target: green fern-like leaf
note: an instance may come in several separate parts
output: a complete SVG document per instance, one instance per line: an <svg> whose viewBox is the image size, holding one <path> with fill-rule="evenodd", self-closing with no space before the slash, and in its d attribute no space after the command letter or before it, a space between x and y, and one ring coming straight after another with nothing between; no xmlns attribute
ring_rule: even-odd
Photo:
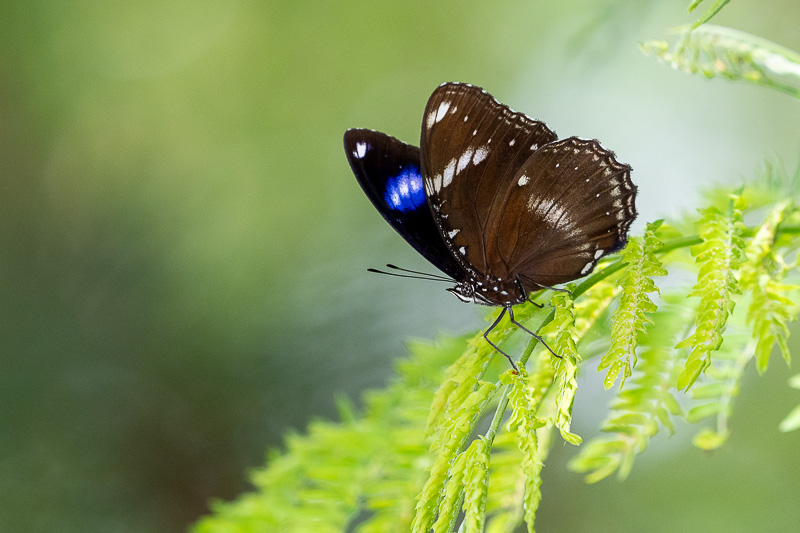
<svg viewBox="0 0 800 533"><path fill-rule="evenodd" d="M525 522L530 533L534 532L535 515L541 499L541 475L542 461L539 453L537 433L537 428L542 427L545 423L536 417L536 404L529 383L529 376L524 365L520 365L518 374L514 377L510 397L512 409L511 417L508 423L509 430L514 432L517 445L522 454L521 469L525 476L523 505Z"/></svg>
<svg viewBox="0 0 800 533"><path fill-rule="evenodd" d="M196 533L283 531L343 531L353 517L364 511L368 517L359 528L360 532L408 532L415 498L424 479L426 465L430 464L429 441L421 437L434 390L442 377L442 368L463 350L464 338L442 338L437 345L417 343L410 345L412 356L398 364L399 378L384 390L372 392L365 396L365 412L355 420L344 423L317 421L310 423L306 435L287 435L284 453L270 453L268 466L253 474L254 492L242 495L234 502L214 502L214 513L197 523L192 530Z"/></svg>
<svg viewBox="0 0 800 533"><path fill-rule="evenodd" d="M477 438L470 446L467 452L467 476L465 480L464 515L463 529L464 533L479 533L483 531L486 518L486 508L488 493L488 481L490 462L489 447L485 438Z"/></svg>
<svg viewBox="0 0 800 533"><path fill-rule="evenodd" d="M525 492L525 475L520 468L522 460L522 453L517 445L514 433L504 432L496 437L491 448L492 455L486 509L488 520L486 528L487 533L513 533L523 521L523 503Z"/></svg>
<svg viewBox="0 0 800 533"><path fill-rule="evenodd" d="M606 389L611 388L620 374L622 374L622 384L631 374L632 367L636 364L637 335L646 330L646 326L653 323L647 318L647 314L655 311L657 307L647 294L659 291L651 278L668 274L654 253L664 245L655 235L662 221L649 224L643 239L631 238L621 260L628 264L620 285L622 292L619 306L613 315L612 338L611 345L607 353L601 360L598 370L608 369L604 383Z"/></svg>
<svg viewBox="0 0 800 533"><path fill-rule="evenodd" d="M555 402L556 415L555 420L555 426L559 429L564 440L578 446L582 440L578 435L570 432L573 405L577 384L576 373L581 360L576 345L578 338L575 321L575 307L570 293L558 292L552 298L551 302L555 309L554 319L541 329L540 333L552 336L551 348L562 358L557 362L558 368L555 379L558 384ZM566 289L574 291L574 285L570 284Z"/></svg>
<svg viewBox="0 0 800 533"><path fill-rule="evenodd" d="M734 295L739 293L738 284L735 274L742 260L744 245L742 235L745 228L742 218L743 201L740 195L734 193L730 200L727 214L713 207L704 210L699 229L699 234L703 242L692 247L692 254L696 259L699 269L698 281L690 295L701 297L695 332L689 337L678 344L676 348L689 348L690 352L683 371L678 378L678 389L688 389L711 363L711 353L718 349L722 343L726 322L735 304Z"/></svg>
<svg viewBox="0 0 800 533"><path fill-rule="evenodd" d="M618 284L604 280L591 287L575 304L575 322L576 332L582 341L585 336L594 326L616 297L619 291Z"/></svg>
<svg viewBox="0 0 800 533"><path fill-rule="evenodd" d="M486 343L481 333L470 339L467 351L447 368L444 381L435 394L426 425L428 434L434 433L447 420L453 409L457 409L463 404L464 400L472 394L479 380L485 371L494 353L493 349Z"/></svg>
<svg viewBox="0 0 800 533"><path fill-rule="evenodd" d="M748 362L755 358L762 370L775 344L785 350L789 322L798 314L795 261L800 242L800 213L787 202L776 203L775 192L755 189L746 194L757 208L747 212L748 219L766 212L763 224L748 230L742 225L744 202L739 192L720 202L718 193L697 223L679 221L670 226L649 225L643 238L634 238L621 257L608 258L588 277L567 292L543 291L536 296L543 302L550 296L551 307L516 306L516 319L545 337L559 358L532 340L521 354L519 372L512 372L507 363L477 332L472 338L444 339L436 346L413 344L411 359L398 364L400 378L387 389L366 394L364 414L340 400L341 423L312 422L306 435L287 436L285 452L272 454L268 465L253 476L256 491L230 503L216 503L214 515L196 524L195 533L275 531L351 531L355 533L462 532L514 533L524 524L532 532L542 495L541 471L558 427L563 439L578 445L581 439L570 431L580 358L597 356L611 334L610 349L602 362L609 370L617 361L625 384L615 396L601 436L584 444L570 466L594 482L614 473L623 479L658 431L674 432L674 417L703 423L693 442L705 450L720 446L729 437L729 422ZM491 335L513 354L529 337L508 321L501 322ZM677 266L660 300L651 299L658 290L651 277L667 274L660 261ZM705 380L692 386L688 412L683 415L675 384L688 388L705 368ZM679 269L700 270L692 297L687 299ZM800 427L799 407L780 424L784 432ZM474 436L489 406L496 410L484 435ZM689 336L678 345L689 352L673 349L676 340ZM608 309L616 309L609 327ZM691 245L694 262L686 251Z"/></svg>
<svg viewBox="0 0 800 533"><path fill-rule="evenodd" d="M753 357L755 349L755 341L750 338L745 323L745 309L735 309L729 321L729 329L726 333L726 341L715 354L713 360L706 373L706 379L691 390L692 403L685 417L688 422L695 423L709 419L714 426L701 429L694 437L693 444L702 450L713 450L725 443L730 434L728 422L733 412L734 401L739 395L742 377L748 364Z"/></svg>
<svg viewBox="0 0 800 533"><path fill-rule="evenodd" d="M456 521L464 494L464 478L466 466L467 456L466 452L462 452L455 459L450 467L448 479L443 489L443 494L437 516L432 528L432 533L447 533L451 532Z"/></svg>
<svg viewBox="0 0 800 533"><path fill-rule="evenodd" d="M682 294L665 295L665 304L651 316L660 327L648 329L642 337L640 360L626 388L620 391L612 404L608 420L603 423L602 431L607 434L593 439L583 446L580 454L570 462L570 467L577 472L586 473L587 482L596 482L616 472L620 480L628 476L636 456L646 449L650 440L664 427L671 433L675 431L671 418L682 415L681 407L673 393L675 380L680 370L678 354L672 347L676 334L689 319L693 311L692 307L686 305Z"/></svg>
<svg viewBox="0 0 800 533"><path fill-rule="evenodd" d="M692 74L700 73L709 78L720 76L735 81L741 81L770 88L800 99L800 54L774 43L746 33L728 28L706 24L699 27L689 26L681 29L683 37L674 45L662 40L652 40L642 44L642 49L646 54L653 55L672 67Z"/></svg>
<svg viewBox="0 0 800 533"><path fill-rule="evenodd" d="M750 292L752 300L749 307L747 321L753 324L753 337L758 340L755 349L756 368L763 374L767 368L770 355L775 344L779 346L782 355L786 362L791 363L787 340L789 335L788 322L794 320L800 310L789 296L799 288L795 285L786 284L782 282L794 265L786 265L782 257L775 252L774 245L778 226L793 208L791 202L787 200L779 203L772 209L745 249L746 260L742 266L740 282L743 290Z"/></svg>
<svg viewBox="0 0 800 533"><path fill-rule="evenodd" d="M415 515L412 525L412 531L419 532L427 532L433 524L440 509L441 494L450 474L450 467L460 452L467 438L473 430L474 426L492 394L496 388L494 384L487 382L478 382L475 388L444 422L437 438L431 447L431 451L435 458L430 470L430 475L417 499Z"/></svg>

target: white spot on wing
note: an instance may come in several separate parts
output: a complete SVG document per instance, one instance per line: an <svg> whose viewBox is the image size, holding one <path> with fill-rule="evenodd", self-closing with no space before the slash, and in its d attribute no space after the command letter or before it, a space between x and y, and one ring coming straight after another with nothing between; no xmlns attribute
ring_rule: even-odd
<svg viewBox="0 0 800 533"><path fill-rule="evenodd" d="M458 249L458 250L461 255L466 255L466 248L463 246Z"/></svg>
<svg viewBox="0 0 800 533"><path fill-rule="evenodd" d="M448 237L452 239L453 238L458 234L460 230L459 229L455 229L448 232Z"/></svg>
<svg viewBox="0 0 800 533"><path fill-rule="evenodd" d="M426 126L429 130L432 127L435 122L436 117L436 113L435 111L431 111L426 118Z"/></svg>
<svg viewBox="0 0 800 533"><path fill-rule="evenodd" d="M526 175L524 174L519 178L518 183L519 186L523 186L530 182L530 178Z"/></svg>
<svg viewBox="0 0 800 533"><path fill-rule="evenodd" d="M474 155L472 159L473 163L477 165L478 164L485 160L488 155L488 146L483 146L476 149Z"/></svg>
<svg viewBox="0 0 800 533"><path fill-rule="evenodd" d="M454 174L456 163L456 159L452 159L445 168L443 174L443 187L449 186L452 182Z"/></svg>
<svg viewBox="0 0 800 533"><path fill-rule="evenodd" d="M594 258L597 259L603 255L605 250L599 249L595 251Z"/></svg>
<svg viewBox="0 0 800 533"><path fill-rule="evenodd" d="M456 171L457 174L463 171L469 163L474 153L474 149L469 148L459 157L457 166Z"/></svg>
<svg viewBox="0 0 800 533"><path fill-rule="evenodd" d="M434 181L433 179L434 185L434 189L437 194L441 191L442 183L442 178L441 174L438 174L434 176Z"/></svg>
<svg viewBox="0 0 800 533"><path fill-rule="evenodd" d="M588 262L581 271L580 273L583 275L587 274L592 268L593 266L593 262Z"/></svg>
<svg viewBox="0 0 800 533"><path fill-rule="evenodd" d="M514 146L515 142L515 139L510 140L508 144L510 145L508 146Z"/></svg>
<svg viewBox="0 0 800 533"><path fill-rule="evenodd" d="M356 144L356 149L353 154L356 158L361 159L365 156L367 149L367 144L363 142L360 142Z"/></svg>
<svg viewBox="0 0 800 533"><path fill-rule="evenodd" d="M437 123L443 119L446 113L450 107L450 102L445 101L440 104L436 114L434 122Z"/></svg>

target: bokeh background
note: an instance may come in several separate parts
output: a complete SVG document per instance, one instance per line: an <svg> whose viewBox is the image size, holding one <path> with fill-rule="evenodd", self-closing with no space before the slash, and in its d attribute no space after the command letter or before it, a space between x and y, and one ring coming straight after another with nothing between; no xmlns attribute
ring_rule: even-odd
<svg viewBox="0 0 800 533"><path fill-rule="evenodd" d="M693 208L704 185L753 177L768 156L794 169L800 152L800 102L765 89L680 74L639 53L637 42L664 36L668 27L689 22L685 1L516 0L441 2L186 0L132 2L8 0L0 4L0 522L4 531L112 532L180 531L206 511L209 498L232 498L248 488L247 475L290 428L301 431L311 417L334 417L334 397L386 384L408 337L433 338L438 331L464 332L481 327L480 310L459 303L438 286L366 274L363 269L390 261L412 268L428 267L376 214L350 173L340 144L347 127L371 127L416 143L426 98L441 81L464 81L484 86L503 102L545 121L560 134L599 138L635 169L642 223ZM572 450L557 446L545 470L544 500L537 524L541 531L775 531L800 522L800 435L777 433L777 423L800 398L784 385L791 372L777 359L764 379L748 373L728 446L710 456L689 447L690 428L654 443L623 485L611 480L589 487L563 467ZM714 22L763 36L795 50L800 49L798 1L731 2ZM592 372L585 373L576 409L576 431L590 437L599 423L605 398Z"/></svg>

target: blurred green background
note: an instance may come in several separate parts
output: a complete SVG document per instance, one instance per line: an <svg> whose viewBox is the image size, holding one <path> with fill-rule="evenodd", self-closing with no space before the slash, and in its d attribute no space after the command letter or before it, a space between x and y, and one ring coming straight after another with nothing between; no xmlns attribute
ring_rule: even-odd
<svg viewBox="0 0 800 533"><path fill-rule="evenodd" d="M637 42L665 36L666 28L690 21L684 1L563 1L359 2L214 0L129 2L13 0L0 4L0 305L2 336L0 383L0 522L4 531L179 531L206 511L209 498L232 498L247 488L247 474L290 427L301 431L311 416L335 417L334 395L380 386L391 376L392 358L404 355L404 338L431 338L440 330L463 332L482 326L479 311L424 283L367 275L364 267L393 262L412 268L428 267L376 214L351 175L340 144L346 127L376 128L416 144L426 97L442 81L466 81L483 86L505 103L545 121L562 136L598 137L632 167L640 191L638 231L644 222L695 207L703 185L754 176L766 155L797 165L799 102L767 90L677 73L638 52ZM800 398L784 386L790 372L776 359L766 378L746 380L729 445L710 456L688 447L690 431L655 442L624 485L612 480L589 487L563 467L571 450L558 446L545 471L544 500L537 523L541 531L773 531L800 521L800 435L777 433L777 423ZM763 36L795 50L800 49L798 1L732 2L714 22ZM597 429L607 397L596 378L587 371L578 400L575 429L588 437Z"/></svg>

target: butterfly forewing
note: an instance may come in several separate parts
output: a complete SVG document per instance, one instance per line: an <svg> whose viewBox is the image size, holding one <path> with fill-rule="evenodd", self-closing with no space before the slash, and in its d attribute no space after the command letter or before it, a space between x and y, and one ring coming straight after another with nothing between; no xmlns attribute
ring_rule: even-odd
<svg viewBox="0 0 800 533"><path fill-rule="evenodd" d="M605 149L596 141L572 137L541 147L518 169L504 199L504 210L493 213L488 225L495 228L496 238L489 242L489 260L496 275L517 275L528 291L573 280L590 273L600 258L625 246L629 227L636 215L634 204L636 189L630 178L631 167L617 162L613 153Z"/></svg>
<svg viewBox="0 0 800 533"><path fill-rule="evenodd" d="M422 172L429 202L436 222L447 245L462 267L473 274L490 274L491 266L488 259L492 254L487 248L487 242L496 230L488 225L491 212L503 210L504 195L517 170L539 147L557 139L556 135L544 123L536 121L501 104L482 89L467 84L447 83L436 89L429 100L423 118L421 141Z"/></svg>
<svg viewBox="0 0 800 533"><path fill-rule="evenodd" d="M382 133L364 129L351 129L346 132L344 138L345 149L349 163L360 185L375 207L396 231L422 255L443 272L458 281L464 278L464 271L445 245L427 203L420 166L420 149Z"/></svg>

